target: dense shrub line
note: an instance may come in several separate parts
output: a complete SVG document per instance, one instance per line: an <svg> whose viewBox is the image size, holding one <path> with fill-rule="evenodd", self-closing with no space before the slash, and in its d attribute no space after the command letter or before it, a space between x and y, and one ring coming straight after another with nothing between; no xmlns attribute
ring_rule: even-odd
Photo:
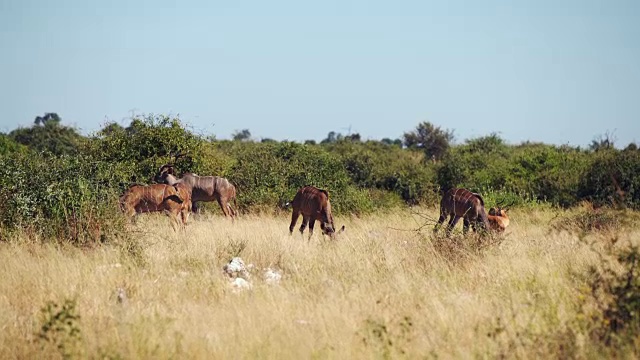
<svg viewBox="0 0 640 360"><path fill-rule="evenodd" d="M427 156L425 148L403 148L395 141L361 141L355 135L321 143L222 141L197 135L182 124L179 119L161 115L150 115L133 121L127 128L111 123L90 137L63 143L76 145L63 153L46 151L47 146L23 146L15 140L24 138L1 135L0 140L0 223L4 232L20 227L32 227L45 236L61 236L79 242L105 237L103 229L117 211L117 199L130 183L149 183L160 165L172 161L180 172L225 176L237 186L239 206L245 212L261 209L276 210L292 198L298 188L309 183L329 190L335 213L364 213L406 204L435 205L439 198L440 190L452 186L464 187L485 194L489 203L505 197L520 204L541 202L567 208L585 200L598 206L611 205L640 209L640 178L634 175L640 172L640 150L630 147L622 151L609 147L597 151L535 143L508 145L496 134L466 141L462 144L448 147L442 157ZM38 139L54 134L68 134L68 128L60 131L57 123L37 126Z"/></svg>

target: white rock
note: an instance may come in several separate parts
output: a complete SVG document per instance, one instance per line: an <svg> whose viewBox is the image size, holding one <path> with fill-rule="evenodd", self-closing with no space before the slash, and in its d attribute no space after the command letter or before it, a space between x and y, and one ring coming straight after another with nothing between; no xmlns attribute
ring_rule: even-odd
<svg viewBox="0 0 640 360"><path fill-rule="evenodd" d="M282 275L276 270L269 268L267 268L264 273L264 278L266 283L274 285L279 283L282 277Z"/></svg>
<svg viewBox="0 0 640 360"><path fill-rule="evenodd" d="M231 282L231 285L235 293L236 292L242 291L244 290L248 290L252 288L252 285L246 280L242 278L238 277Z"/></svg>
<svg viewBox="0 0 640 360"><path fill-rule="evenodd" d="M223 266L223 270L229 277L233 278L240 277L248 280L250 277L249 271L247 269L243 260L239 257L234 257L229 263Z"/></svg>

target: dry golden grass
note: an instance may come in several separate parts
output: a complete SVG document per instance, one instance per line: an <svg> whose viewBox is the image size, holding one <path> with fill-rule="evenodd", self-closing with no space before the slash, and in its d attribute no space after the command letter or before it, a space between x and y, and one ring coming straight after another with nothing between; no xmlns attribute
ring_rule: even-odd
<svg viewBox="0 0 640 360"><path fill-rule="evenodd" d="M473 240L456 237L457 245L446 239L432 239L430 226L421 233L397 229L416 229L422 220L406 211L351 219L337 217L338 224L346 223L347 232L335 242L323 239L318 228L312 240L288 234L289 217L243 216L235 222L216 216L192 217L185 232L173 233L166 217L149 215L139 217L133 244L107 245L87 250L21 241L0 245L0 358L60 358L62 353L36 336L44 323L41 310L50 300L61 305L65 299L75 300L81 339L75 343L63 333L56 335L68 354L84 358L198 358L209 359L234 358L299 359L313 358L405 358L432 357L456 358L495 357L544 358L568 352L577 357L596 358L584 333L573 332L575 348L568 351L557 339L575 318L582 273L598 259L592 250L569 231L549 231L553 211L515 211L503 241L477 250ZM236 254L257 267L252 276L253 289L235 293L220 269ZM284 276L278 286L264 283L261 268L278 268ZM617 233L622 240L638 238L637 227ZM122 303L117 300L117 289L123 289L127 298ZM588 235L595 239L610 236L603 233Z"/></svg>

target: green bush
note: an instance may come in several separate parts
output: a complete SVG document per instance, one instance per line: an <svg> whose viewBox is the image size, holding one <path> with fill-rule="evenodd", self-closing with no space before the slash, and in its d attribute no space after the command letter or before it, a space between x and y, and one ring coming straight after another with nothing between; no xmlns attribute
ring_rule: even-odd
<svg viewBox="0 0 640 360"><path fill-rule="evenodd" d="M46 114L55 116L51 117L46 117L46 121L39 117L41 121L37 121L33 126L25 128L19 128L14 130L9 133L9 137L15 142L26 146L37 152L43 152L56 155L71 154L76 154L87 139L81 136L74 127L65 126L60 124L60 118L55 114Z"/></svg>
<svg viewBox="0 0 640 360"><path fill-rule="evenodd" d="M373 189L393 192L406 202L410 204L427 203L433 203L435 190L434 184L435 172L434 167L423 162L424 157L422 151L404 150L397 146L378 142L355 143L350 141L340 141L324 146L331 154L337 153L340 158L354 185L362 189Z"/></svg>
<svg viewBox="0 0 640 360"><path fill-rule="evenodd" d="M5 155L16 152L28 152L28 147L18 143L9 137L3 134L0 134L0 156Z"/></svg>
<svg viewBox="0 0 640 360"><path fill-rule="evenodd" d="M363 193L355 190L346 171L339 160L320 147L287 142L279 143L245 143L241 146L233 149L236 161L231 169L229 179L237 186L239 202L245 210L253 206L263 205L280 206L293 199L298 189L306 185L313 185L329 191L333 208L337 212L362 212L373 207Z"/></svg>
<svg viewBox="0 0 640 360"><path fill-rule="evenodd" d="M640 151L628 151L604 150L593 153L593 160L581 178L578 185L578 196L583 199L590 201L599 206L606 205L626 206L636 209L640 209L640 177L636 174L640 174Z"/></svg>
<svg viewBox="0 0 640 360"><path fill-rule="evenodd" d="M599 264L590 266L586 279L587 286L584 292L586 296L581 300L580 318L589 323L585 327L589 329L589 334L594 342L615 349L637 343L638 335L640 328L640 249L636 246L631 245L622 247L606 246L604 251L598 250Z"/></svg>
<svg viewBox="0 0 640 360"><path fill-rule="evenodd" d="M159 167L163 164L175 161L178 155L180 160L176 165L179 170L186 170L193 171L196 164L203 163L201 159L201 149L204 141L186 129L179 119L161 115L150 115L133 119L129 127L123 128L116 124L108 124L91 139L85 152L96 160L113 163L124 163L131 164L135 169L130 182L150 183Z"/></svg>
<svg viewBox="0 0 640 360"><path fill-rule="evenodd" d="M576 205L581 199L578 190L579 184L589 164L589 153L570 147L526 143L516 146L508 146L495 135L469 140L466 144L454 147L438 166L437 173L437 184L443 189L451 187L463 187L482 193L493 191L505 191L511 194L520 194L523 200L533 197L537 200L564 207Z"/></svg>
<svg viewBox="0 0 640 360"><path fill-rule="evenodd" d="M333 140L319 144L267 141L217 141L214 137L204 138L193 133L178 118L161 115L148 115L133 119L127 128L111 122L90 138L81 137L70 128L61 127L58 120L45 120L30 129L11 132L26 139L27 146L20 145L9 136L0 135L0 201L0 224L5 231L27 226L46 237L61 234L66 239L80 243L104 236L105 229L119 228L105 225L117 220L118 215L112 212L118 197L131 183L150 183L161 164L174 163L179 174L189 172L227 177L237 188L239 205L244 212L259 209L277 209L292 198L301 186L312 185L328 190L336 213L363 213L405 204L436 204L440 198L439 190L451 187L463 187L482 194L489 205L500 199L518 205L536 206L541 203L564 207L573 206L584 200L600 205L615 205L640 209L640 152L633 146L621 151L608 147L593 151L585 151L578 148L531 143L510 146L496 134L467 140L462 144L449 147L442 158L425 157L424 151L406 148L392 141L362 141L356 136L333 135ZM45 160L35 155L41 145L47 147L48 138L56 150L44 151ZM62 155L70 152L76 154L74 158Z"/></svg>
<svg viewBox="0 0 640 360"><path fill-rule="evenodd" d="M94 162L83 156L42 157L18 153L0 158L0 225L6 233L22 228L30 228L43 237L80 245L92 242L103 242L114 236L118 236L124 228L123 218L119 214L117 203L118 195L118 187L114 185L114 178L118 173L113 171L114 165L102 162Z"/></svg>

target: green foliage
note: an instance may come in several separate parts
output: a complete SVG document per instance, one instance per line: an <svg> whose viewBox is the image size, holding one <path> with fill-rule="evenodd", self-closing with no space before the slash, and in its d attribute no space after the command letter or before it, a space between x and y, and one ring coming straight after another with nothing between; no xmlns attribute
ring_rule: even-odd
<svg viewBox="0 0 640 360"><path fill-rule="evenodd" d="M149 182L162 164L176 161L176 157L180 157L180 161L177 165L178 170L191 169L196 167L203 140L186 129L178 118L161 115L149 115L142 118L134 118L129 127L125 128L110 124L94 136L87 152L96 160L114 163L127 163L134 167L131 182Z"/></svg>
<svg viewBox="0 0 640 360"><path fill-rule="evenodd" d="M565 213L564 215L557 218L551 223L551 228L555 230L564 230L581 234L584 234L596 231L606 231L619 229L621 227L629 225L631 218L623 212L605 208L594 210L587 205L570 212Z"/></svg>
<svg viewBox="0 0 640 360"><path fill-rule="evenodd" d="M444 130L437 126L435 126L429 122L423 122L417 125L415 130L408 132L404 134L404 145L409 148L419 148L424 150L427 159L434 159L438 160L443 158L450 146L450 144L454 138L453 131L449 130Z"/></svg>
<svg viewBox="0 0 640 360"><path fill-rule="evenodd" d="M249 130L248 129L244 129L240 131L235 131L232 135L233 140L236 141L250 141L251 139L251 134Z"/></svg>
<svg viewBox="0 0 640 360"><path fill-rule="evenodd" d="M46 114L45 117L37 117L34 125L28 128L19 128L14 130L9 133L9 137L17 143L27 146L37 152L45 152L56 155L71 154L75 154L79 151L79 147L82 146L86 139L81 135L72 127L65 126L60 124L60 118L55 114Z"/></svg>
<svg viewBox="0 0 640 360"><path fill-rule="evenodd" d="M533 197L538 200L565 207L576 205L580 199L578 192L579 183L589 163L589 153L574 148L528 143L516 146L508 146L496 134L466 141L466 144L454 147L437 166L437 183L443 190L452 187L462 187L483 193L493 190L502 190L525 197Z"/></svg>
<svg viewBox="0 0 640 360"><path fill-rule="evenodd" d="M319 146L310 140L303 144L266 139L262 142L242 141L217 141L214 136L203 138L194 134L176 117L149 115L133 119L127 128L111 122L87 140L71 129L60 125L60 118L53 113L37 118L33 128L15 130L8 136L0 135L0 230L4 232L26 227L45 237L60 237L75 244L104 241L122 229L116 204L119 195L132 183L150 183L161 164L173 162L179 175L188 172L226 177L237 186L239 206L245 211L256 209L276 209L292 199L298 189L305 185L313 185L329 191L335 213L364 213L402 204L436 204L440 197L439 190L455 186L481 193L489 204L500 199L518 205L537 206L540 202L565 207L573 206L584 200L600 205L640 208L640 152L633 145L620 152L603 141L596 151L585 151L578 148L531 143L510 146L496 134L466 140L464 144L450 147L454 133L424 122L404 135L405 149L401 140L363 141L358 133L347 136L331 131ZM48 152L45 159L17 142L17 137L31 148ZM250 131L244 130L236 134L237 140L250 139ZM584 218L580 221L596 224L597 220Z"/></svg>
<svg viewBox="0 0 640 360"><path fill-rule="evenodd" d="M370 348L380 355L382 359L390 359L408 356L407 351L415 336L413 327L414 323L410 316L405 316L400 319L394 321L376 320L367 318L360 333L361 339L364 345Z"/></svg>
<svg viewBox="0 0 640 360"><path fill-rule="evenodd" d="M433 202L435 193L433 184L435 175L434 168L423 163L423 155L418 152L404 150L399 147L379 142L354 143L350 141L339 141L326 147L329 152L338 154L353 183L360 188L364 188L390 191L396 194L408 204L417 204L423 202Z"/></svg>
<svg viewBox="0 0 640 360"><path fill-rule="evenodd" d="M123 219L117 215L119 210L117 206L118 192L114 182L114 172L120 166L102 162L91 162L88 158L81 156L67 156L46 158L17 153L0 158L0 227L5 231L12 231L24 227L34 229L36 233L44 237L79 245L95 242L104 242L118 235L124 228Z"/></svg>
<svg viewBox="0 0 640 360"><path fill-rule="evenodd" d="M605 254L600 254L600 266L591 266L587 280L590 289L588 294L592 304L584 304L582 311L594 324L591 328L591 336L596 340L602 342L606 345L615 347L628 343L632 343L640 330L640 249L636 246L628 246L617 250L611 246ZM590 306L595 304L595 312Z"/></svg>
<svg viewBox="0 0 640 360"><path fill-rule="evenodd" d="M48 350L47 347L52 346L57 350L64 359L68 359L80 356L81 344L82 340L80 324L80 315L77 313L75 300L65 299L61 305L54 302L48 302L41 310L41 314L42 324L36 337L42 342L44 350Z"/></svg>
<svg viewBox="0 0 640 360"><path fill-rule="evenodd" d="M350 180L347 173L339 160L320 147L287 142L280 143L246 143L241 146L235 146L229 149L233 151L236 161L230 171L229 179L235 184L238 190L239 202L245 209L252 206L269 204L274 207L290 201L294 196L298 189L306 185L313 185L327 190L330 194L332 206L336 212L359 212L372 206L367 204L368 200L361 196L357 200L349 198L349 194L358 194L350 189Z"/></svg>
<svg viewBox="0 0 640 360"><path fill-rule="evenodd" d="M580 179L578 186L578 195L579 197L590 201L599 206L604 205L628 206L634 209L640 209L640 178L636 175L640 173L640 152L634 151L602 150L592 154L593 159L590 165Z"/></svg>
<svg viewBox="0 0 640 360"><path fill-rule="evenodd" d="M463 160L463 156L455 152L454 152L444 157L444 158L440 163L437 169L437 184L439 188L445 191L452 187L460 187L467 182L467 177L469 173L468 164Z"/></svg>
<svg viewBox="0 0 640 360"><path fill-rule="evenodd" d="M13 140L8 136L4 134L0 134L0 156L5 155L16 152L28 152L28 147L18 143Z"/></svg>

